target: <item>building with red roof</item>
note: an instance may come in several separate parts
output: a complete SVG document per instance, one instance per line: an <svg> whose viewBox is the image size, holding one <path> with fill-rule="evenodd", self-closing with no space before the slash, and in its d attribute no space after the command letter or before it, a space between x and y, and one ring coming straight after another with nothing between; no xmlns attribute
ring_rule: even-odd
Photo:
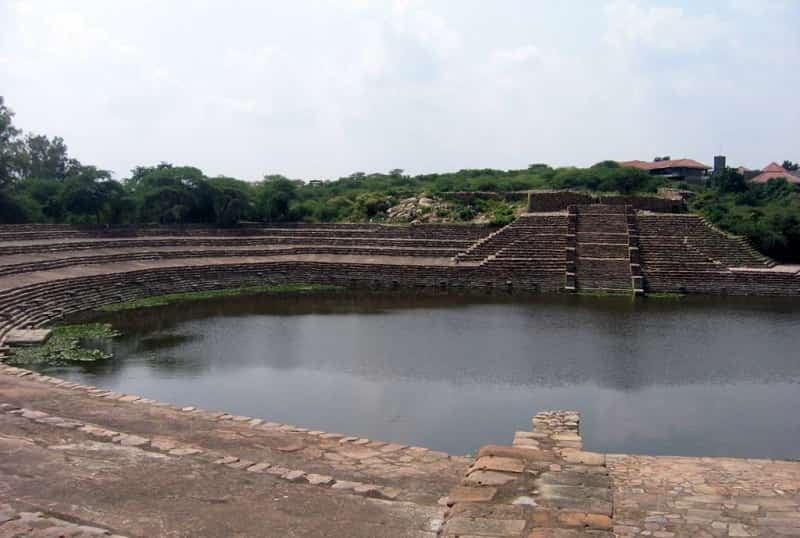
<svg viewBox="0 0 800 538"><path fill-rule="evenodd" d="M772 179L784 178L787 182L800 185L800 178L792 172L787 170L780 165L774 162L772 162L761 171L761 173L749 180L758 183L765 183Z"/></svg>
<svg viewBox="0 0 800 538"><path fill-rule="evenodd" d="M652 175L663 176L678 180L689 179L701 180L707 177L710 167L695 160L689 159L660 159L662 160L648 161L635 160L618 162L621 166L632 167L647 171Z"/></svg>

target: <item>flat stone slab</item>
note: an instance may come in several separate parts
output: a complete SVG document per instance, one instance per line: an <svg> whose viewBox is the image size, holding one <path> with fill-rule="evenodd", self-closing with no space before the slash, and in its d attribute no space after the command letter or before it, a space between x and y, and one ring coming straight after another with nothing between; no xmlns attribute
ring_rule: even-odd
<svg viewBox="0 0 800 538"><path fill-rule="evenodd" d="M47 329L15 329L9 331L5 338L5 343L10 346L15 346L19 347L24 346L29 346L40 345L46 342L51 334L51 330Z"/></svg>
<svg viewBox="0 0 800 538"><path fill-rule="evenodd" d="M476 471L480 470L519 473L523 473L525 466L524 462L518 459L506 457L488 456L482 456L472 465L471 469Z"/></svg>

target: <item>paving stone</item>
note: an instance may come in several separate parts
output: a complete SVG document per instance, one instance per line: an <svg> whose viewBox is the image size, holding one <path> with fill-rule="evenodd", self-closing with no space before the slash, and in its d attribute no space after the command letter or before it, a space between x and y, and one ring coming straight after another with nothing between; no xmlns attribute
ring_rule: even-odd
<svg viewBox="0 0 800 538"><path fill-rule="evenodd" d="M86 425L78 429L90 435L97 437L106 438L110 439L119 435L118 432L116 432L102 428L91 425Z"/></svg>
<svg viewBox="0 0 800 538"><path fill-rule="evenodd" d="M282 466L277 466L273 465L273 466L265 470L266 473L277 476L281 476L289 472L291 470L287 468Z"/></svg>
<svg viewBox="0 0 800 538"><path fill-rule="evenodd" d="M341 490L353 490L359 486L363 483L357 482L340 480L336 480L331 487L332 489Z"/></svg>
<svg viewBox="0 0 800 538"><path fill-rule="evenodd" d="M168 451L172 450L178 447L178 443L174 440L160 439L152 439L151 442L151 447L157 449L157 450Z"/></svg>
<svg viewBox="0 0 800 538"><path fill-rule="evenodd" d="M561 455L564 460L569 463L588 465L605 465L605 455L596 453L581 451L564 451Z"/></svg>
<svg viewBox="0 0 800 538"><path fill-rule="evenodd" d="M134 435L122 434L118 436L111 439L113 443L118 443L123 446L142 447L148 445L151 441L148 439L140 436Z"/></svg>
<svg viewBox="0 0 800 538"><path fill-rule="evenodd" d="M176 448L169 451L169 455L180 456L185 456L201 454L202 450L194 448L186 447L184 448Z"/></svg>
<svg viewBox="0 0 800 538"><path fill-rule="evenodd" d="M362 460L379 456L381 452L362 446L351 446L347 447L341 447L336 450L337 453L351 459L358 459Z"/></svg>
<svg viewBox="0 0 800 538"><path fill-rule="evenodd" d="M375 498L382 498L383 496L382 488L380 486L373 484L361 484L352 489L356 494L368 497Z"/></svg>
<svg viewBox="0 0 800 538"><path fill-rule="evenodd" d="M333 484L334 480L331 476L316 474L311 473L311 474L306 475L306 478L309 483L313 485L328 485Z"/></svg>
<svg viewBox="0 0 800 538"><path fill-rule="evenodd" d="M239 458L234 456L226 456L224 457L219 459L213 462L216 464L221 464L228 465L239 461Z"/></svg>
<svg viewBox="0 0 800 538"><path fill-rule="evenodd" d="M446 535L465 535L488 536L517 536L525 530L526 521L522 520L507 520L478 518L474 519L468 518L456 517L451 519L446 523L445 528Z"/></svg>
<svg viewBox="0 0 800 538"><path fill-rule="evenodd" d="M0 525L8 521L15 519L17 516L17 511L13 510L11 506L6 504L2 504L4 505L0 505Z"/></svg>
<svg viewBox="0 0 800 538"><path fill-rule="evenodd" d="M385 499L394 500L398 498L402 493L400 489L392 487L381 487L380 489L381 497Z"/></svg>
<svg viewBox="0 0 800 538"><path fill-rule="evenodd" d="M41 419L51 416L46 413L38 411L26 409L22 409L21 415L25 418L30 419Z"/></svg>
<svg viewBox="0 0 800 538"><path fill-rule="evenodd" d="M271 467L271 464L263 462L262 462L251 466L246 469L248 472L261 473L265 471Z"/></svg>
<svg viewBox="0 0 800 538"><path fill-rule="evenodd" d="M449 504L465 502L489 502L494 498L497 492L497 488L491 487L480 487L458 486L450 490L449 497Z"/></svg>
<svg viewBox="0 0 800 538"><path fill-rule="evenodd" d="M525 466L523 461L513 458L493 456L484 456L478 458L471 467L471 469L478 470L484 470L499 471L515 473L520 473L524 471Z"/></svg>
<svg viewBox="0 0 800 538"><path fill-rule="evenodd" d="M493 471L476 471L471 473L464 479L464 483L468 485L487 486L500 486L512 481L515 480L515 476L511 474L507 474Z"/></svg>
<svg viewBox="0 0 800 538"><path fill-rule="evenodd" d="M567 526L584 527L603 530L610 530L613 526L610 515L606 514L580 513L574 512L565 512L557 514L557 520L561 523Z"/></svg>
<svg viewBox="0 0 800 538"><path fill-rule="evenodd" d="M396 452L406 448L406 445L397 444L392 442L391 444L387 444L379 448L379 452L386 454Z"/></svg>
<svg viewBox="0 0 800 538"><path fill-rule="evenodd" d="M241 460L225 464L229 467L236 469L245 469L255 464L256 462L248 460L243 460L239 459Z"/></svg>
<svg viewBox="0 0 800 538"><path fill-rule="evenodd" d="M478 457L490 456L514 458L525 461L534 460L542 462L556 462L556 456L550 451L541 450L534 447L517 447L501 445L484 445L478 452Z"/></svg>
<svg viewBox="0 0 800 538"><path fill-rule="evenodd" d="M305 446L303 443L298 441L299 442L294 442L280 446L274 448L281 452L289 453L296 452L302 450Z"/></svg>
<svg viewBox="0 0 800 538"><path fill-rule="evenodd" d="M80 428L84 424L80 422L70 421L61 421L55 423L55 426L65 429L75 429Z"/></svg>
<svg viewBox="0 0 800 538"><path fill-rule="evenodd" d="M298 470L290 470L290 471L282 475L281 474L281 478L293 482L301 482L306 481L305 476L305 472Z"/></svg>

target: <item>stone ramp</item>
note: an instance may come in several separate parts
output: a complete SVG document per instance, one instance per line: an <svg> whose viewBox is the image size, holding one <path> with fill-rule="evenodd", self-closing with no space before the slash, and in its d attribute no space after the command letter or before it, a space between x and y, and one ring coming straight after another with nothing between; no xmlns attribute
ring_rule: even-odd
<svg viewBox="0 0 800 538"><path fill-rule="evenodd" d="M579 415L571 411L540 412L533 420L533 432L517 432L512 446L489 445L482 448L460 485L451 490L448 500L449 508L442 534L446 538L475 536L543 538L569 538L583 536L611 538L613 508L610 483L604 455L583 451L578 429Z"/></svg>

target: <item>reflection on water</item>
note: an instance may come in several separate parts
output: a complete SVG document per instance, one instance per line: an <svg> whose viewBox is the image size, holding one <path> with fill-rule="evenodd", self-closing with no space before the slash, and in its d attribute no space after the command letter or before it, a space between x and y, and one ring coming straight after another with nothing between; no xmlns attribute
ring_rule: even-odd
<svg viewBox="0 0 800 538"><path fill-rule="evenodd" d="M780 300L686 298L679 300L545 296L523 298L385 293L330 293L307 295L233 297L104 316L126 335L115 344L115 360L58 371L59 375L113 389L177 403L227 411L324 430L427 446L455 453L471 452L484 443L509 443L515 430L530 428L530 416L545 408L573 408L582 411L586 447L600 451L800 458L800 384L800 355L795 348L800 327L800 303Z"/></svg>

